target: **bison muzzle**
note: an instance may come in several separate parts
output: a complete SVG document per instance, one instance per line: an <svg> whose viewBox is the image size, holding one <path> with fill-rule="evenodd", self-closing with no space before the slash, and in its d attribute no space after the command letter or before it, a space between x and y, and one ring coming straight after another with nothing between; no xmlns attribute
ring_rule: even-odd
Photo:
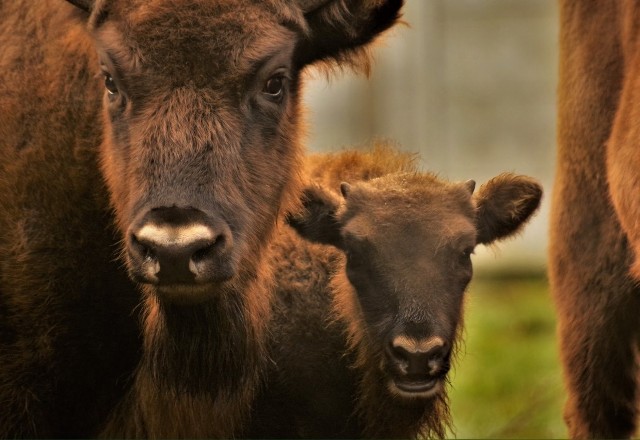
<svg viewBox="0 0 640 440"><path fill-rule="evenodd" d="M132 276L139 282L157 285L160 292L169 294L186 291L197 291L198 287L227 280L233 277L236 272L236 263L232 260L233 238L228 222L197 209L170 207L152 209L130 228L127 245L129 264Z"/></svg>

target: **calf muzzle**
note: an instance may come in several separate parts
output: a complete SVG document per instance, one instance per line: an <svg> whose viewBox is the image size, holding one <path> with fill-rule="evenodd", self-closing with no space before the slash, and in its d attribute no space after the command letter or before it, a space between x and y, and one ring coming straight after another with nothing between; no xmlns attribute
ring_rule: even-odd
<svg viewBox="0 0 640 440"><path fill-rule="evenodd" d="M393 393L410 398L430 398L438 392L441 384L449 369L449 358L450 350L449 345L441 337L436 337L417 339L404 335L398 335L391 340L385 352L387 357L391 378L391 385Z"/></svg>

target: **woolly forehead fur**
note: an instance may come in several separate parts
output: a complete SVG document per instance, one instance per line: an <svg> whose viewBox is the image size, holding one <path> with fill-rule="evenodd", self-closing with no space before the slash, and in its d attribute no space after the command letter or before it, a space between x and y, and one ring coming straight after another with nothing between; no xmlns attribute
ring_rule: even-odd
<svg viewBox="0 0 640 440"><path fill-rule="evenodd" d="M375 222L389 220L391 225L396 224L401 225L405 223L404 218L408 221L444 223L451 224L456 218L462 216L474 223L475 219L475 208L471 193L464 183L449 183L432 174L426 173L396 173L364 182L359 182L351 186L346 197L348 201L341 207L338 216L344 224L355 215L364 214ZM461 229L468 229L473 224L469 224Z"/></svg>
<svg viewBox="0 0 640 440"><path fill-rule="evenodd" d="M286 48L293 50L297 34L306 34L306 24L300 11L295 8L282 5L276 8L273 2L203 1L191 2L188 7L181 6L174 0L157 1L122 5L118 2L110 2L97 8L92 15L91 25L100 47L116 65L131 75L155 73L157 77L176 79L188 78L191 83L225 87L235 83L237 95L242 91L250 77L263 62Z"/></svg>
<svg viewBox="0 0 640 440"><path fill-rule="evenodd" d="M137 38L141 36L169 42L176 36L182 36L181 42L191 44L199 40L204 41L208 36L216 36L212 40L219 44L235 43L235 47L222 57L235 62L240 55L251 61L252 54L262 56L263 52L254 49L253 44L277 31L286 28L305 40L313 35L301 8L328 22L335 23L336 28L330 26L320 32L328 32L327 37L316 35L314 39L327 39L320 45L330 52L302 63L313 62L328 75L333 71L348 67L369 76L372 59L368 43L377 38L379 34L399 20L403 0L362 0L355 5L348 6L346 0L319 1L291 0L223 0L217 1L195 0L186 7L178 0L161 0L145 2L140 0L128 2L120 0L97 0L92 11L89 28L95 31L106 21L117 22L123 32ZM379 8L386 14L374 28L370 29L370 34L361 35L363 25L364 11L373 11ZM350 40L337 51L330 49L334 31L343 32L342 38ZM195 30L195 40L186 37L185 29ZM164 33L167 23L175 25L171 34ZM195 52L197 56L203 55L193 48L189 52ZM226 47L212 46L217 50ZM165 59L159 58L160 63L164 63Z"/></svg>
<svg viewBox="0 0 640 440"><path fill-rule="evenodd" d="M198 0L190 1L188 5L184 1L176 0L155 0L151 1L139 0L97 0L93 8L89 27L96 30L104 21L109 20L125 22L132 27L172 19L174 23L210 23L204 29L216 29L215 24L219 25L223 21L232 21L238 23L249 23L254 25L262 21L266 27L275 23L297 28L302 31L308 32L301 9L292 2L273 0Z"/></svg>

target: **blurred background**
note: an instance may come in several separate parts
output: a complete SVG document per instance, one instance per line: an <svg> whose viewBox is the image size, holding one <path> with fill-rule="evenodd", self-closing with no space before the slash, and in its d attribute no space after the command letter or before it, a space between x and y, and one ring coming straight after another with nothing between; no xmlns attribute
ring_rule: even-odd
<svg viewBox="0 0 640 440"><path fill-rule="evenodd" d="M479 184L506 170L539 178L546 191L541 211L519 237L488 249L478 248L473 258L475 271L466 306L465 343L453 375L451 399L456 429L452 434L462 438L558 438L567 436L561 415L564 398L555 338L555 320L545 273L549 205L555 158L555 90L556 86L558 18L555 0L407 0L404 16L405 25L395 28L376 46L373 72L369 79L345 72L328 79L320 74L310 77L305 94L309 126L308 146L311 151L331 151L346 148L364 148L372 139L392 139L404 150L420 154L422 168L451 180L474 179Z"/></svg>

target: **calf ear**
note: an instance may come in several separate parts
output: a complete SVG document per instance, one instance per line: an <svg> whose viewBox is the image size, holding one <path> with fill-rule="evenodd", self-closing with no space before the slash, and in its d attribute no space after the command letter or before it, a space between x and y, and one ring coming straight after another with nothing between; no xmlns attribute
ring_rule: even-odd
<svg viewBox="0 0 640 440"><path fill-rule="evenodd" d="M478 233L477 240L478 244L487 244L497 240L505 238L517 232L526 222L538 208L542 197L542 187L537 181L528 177L505 173L492 179L482 186L474 197L477 213L477 227Z"/></svg>
<svg viewBox="0 0 640 440"><path fill-rule="evenodd" d="M315 185L304 188L302 202L303 206L302 210L295 214L290 214L287 219L288 223L304 238L310 241L340 247L342 242L340 231L340 225L337 219L336 214L340 204L338 197L319 186Z"/></svg>
<svg viewBox="0 0 640 440"><path fill-rule="evenodd" d="M335 62L341 65L346 64L369 73L369 59L364 48L369 43L377 36L392 26L400 17L400 10L405 0L297 0L305 15L310 31L308 36L298 48L297 56L302 66L319 61Z"/></svg>

